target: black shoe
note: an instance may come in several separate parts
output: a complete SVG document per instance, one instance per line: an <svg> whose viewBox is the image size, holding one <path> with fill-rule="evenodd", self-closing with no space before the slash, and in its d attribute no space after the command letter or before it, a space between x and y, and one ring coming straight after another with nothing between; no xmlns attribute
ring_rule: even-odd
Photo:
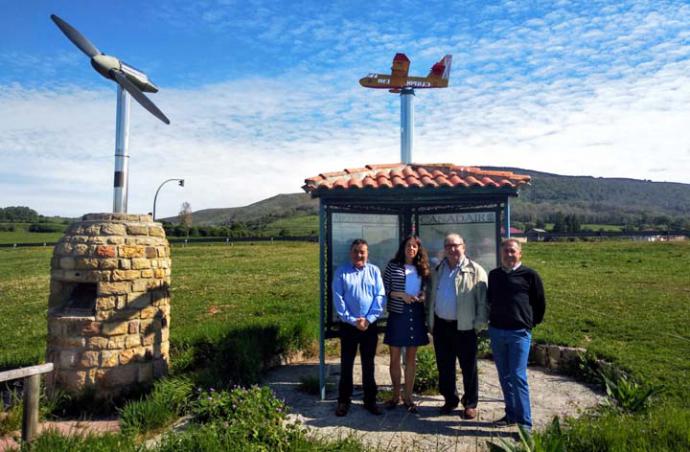
<svg viewBox="0 0 690 452"><path fill-rule="evenodd" d="M336 416L341 417L345 416L349 410L350 404L345 402L338 402L337 405L335 412Z"/></svg>
<svg viewBox="0 0 690 452"><path fill-rule="evenodd" d="M516 422L511 420L506 416L503 417L493 422L493 426L497 428L501 428L511 426L516 424Z"/></svg>
<svg viewBox="0 0 690 452"><path fill-rule="evenodd" d="M439 410L441 415L446 415L451 414L454 409L458 407L458 403L457 401L453 403L449 402L445 402L444 406L441 406Z"/></svg>
<svg viewBox="0 0 690 452"><path fill-rule="evenodd" d="M370 413L377 416L383 414L381 410L375 402L373 403L365 403L363 407L366 410Z"/></svg>

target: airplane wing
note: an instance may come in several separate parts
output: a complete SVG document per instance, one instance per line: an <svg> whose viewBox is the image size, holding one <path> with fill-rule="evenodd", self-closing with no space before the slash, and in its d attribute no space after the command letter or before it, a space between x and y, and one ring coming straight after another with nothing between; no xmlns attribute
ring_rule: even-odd
<svg viewBox="0 0 690 452"><path fill-rule="evenodd" d="M404 87L408 77L408 73L410 64L410 61L406 55L401 53L397 53L393 60L391 71L391 81L390 85L395 88L400 87L400 88Z"/></svg>

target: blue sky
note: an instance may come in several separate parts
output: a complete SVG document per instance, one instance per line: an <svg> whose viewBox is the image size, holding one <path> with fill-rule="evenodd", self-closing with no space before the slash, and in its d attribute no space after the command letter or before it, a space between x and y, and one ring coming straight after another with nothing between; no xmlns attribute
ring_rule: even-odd
<svg viewBox="0 0 690 452"><path fill-rule="evenodd" d="M194 210L245 205L279 193L298 192L305 177L350 167L399 161L399 99L385 91L361 89L357 80L369 72L387 72L395 52L405 52L412 61L410 74L423 75L447 52L454 56L449 89L418 91L415 102L416 130L413 160L420 163L449 162L464 165L513 166L563 174L634 178L690 183L690 3L678 1L461 1L391 2L147 1L0 1L0 12L6 21L0 32L0 206L27 205L43 214L72 216L111 210L114 143L115 85L92 70L86 57L66 39L48 17L53 12L77 28L100 49L146 72L161 90L150 97L173 122L167 127L134 103L132 107L129 212L151 212L154 192L163 180L174 177L186 178L186 187L166 186L158 197L158 215L175 215L186 200Z"/></svg>

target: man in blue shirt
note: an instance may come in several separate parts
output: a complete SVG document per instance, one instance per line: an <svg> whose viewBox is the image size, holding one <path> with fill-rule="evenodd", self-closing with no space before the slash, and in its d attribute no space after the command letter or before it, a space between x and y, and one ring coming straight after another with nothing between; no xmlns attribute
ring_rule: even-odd
<svg viewBox="0 0 690 452"><path fill-rule="evenodd" d="M385 291L380 269L374 265L368 263L368 243L362 239L352 241L350 249L351 263L338 267L332 280L332 291L334 308L342 323L340 330L341 338L341 371L338 401L335 415L344 417L349 410L353 387L353 366L358 346L360 351L364 397L364 408L372 414L380 415L381 411L376 404L377 387L374 374L374 361L378 339L376 322L383 312L385 297Z"/></svg>

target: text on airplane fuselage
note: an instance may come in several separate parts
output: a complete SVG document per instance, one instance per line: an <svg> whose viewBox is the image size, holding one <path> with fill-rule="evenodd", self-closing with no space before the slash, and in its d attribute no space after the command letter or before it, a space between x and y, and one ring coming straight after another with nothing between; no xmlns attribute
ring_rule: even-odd
<svg viewBox="0 0 690 452"><path fill-rule="evenodd" d="M407 80L404 86L409 87L414 87L421 88L430 87L432 86L431 82L425 81L417 81ZM390 79L382 78L378 78L377 83L381 85L390 85L391 82Z"/></svg>

